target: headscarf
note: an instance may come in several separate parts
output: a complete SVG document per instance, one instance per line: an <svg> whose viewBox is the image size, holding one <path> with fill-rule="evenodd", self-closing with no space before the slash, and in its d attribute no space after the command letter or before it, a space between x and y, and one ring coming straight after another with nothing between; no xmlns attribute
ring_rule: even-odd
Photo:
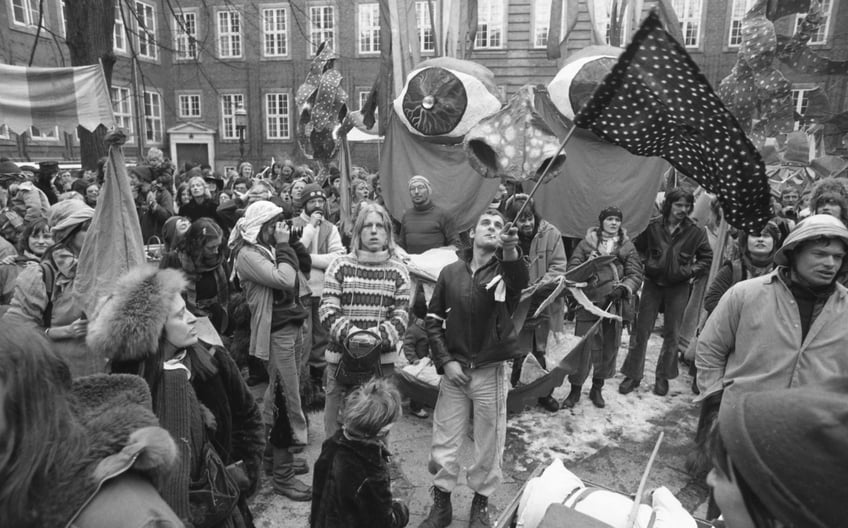
<svg viewBox="0 0 848 528"><path fill-rule="evenodd" d="M65 200L52 205L47 212L47 218L55 243L61 243L69 236L76 226L92 219L95 211L81 200Z"/></svg>
<svg viewBox="0 0 848 528"><path fill-rule="evenodd" d="M229 237L228 245L232 250L241 242L256 244L258 236L262 226L268 221L284 212L281 208L269 201L261 200L249 205L245 210L244 215L237 221L235 226Z"/></svg>

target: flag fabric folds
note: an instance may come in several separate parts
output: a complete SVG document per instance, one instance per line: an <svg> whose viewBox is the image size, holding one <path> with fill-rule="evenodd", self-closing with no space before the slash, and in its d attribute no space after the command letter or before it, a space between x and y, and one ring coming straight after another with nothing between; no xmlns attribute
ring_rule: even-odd
<svg viewBox="0 0 848 528"><path fill-rule="evenodd" d="M115 124L110 98L101 65L58 68L26 67L0 64L0 114L0 121L16 133L24 133L31 125L43 129L51 129L56 126L65 131L75 130L78 124L91 132L101 124L109 128Z"/></svg>
<svg viewBox="0 0 848 528"><path fill-rule="evenodd" d="M757 233L771 217L769 187L762 158L735 118L724 106L694 62L681 45L672 39L662 26L656 12L651 12L618 63L575 118L575 125L591 130L600 137L641 156L661 156L683 173L693 178L705 188L717 195L728 222L735 227Z"/></svg>

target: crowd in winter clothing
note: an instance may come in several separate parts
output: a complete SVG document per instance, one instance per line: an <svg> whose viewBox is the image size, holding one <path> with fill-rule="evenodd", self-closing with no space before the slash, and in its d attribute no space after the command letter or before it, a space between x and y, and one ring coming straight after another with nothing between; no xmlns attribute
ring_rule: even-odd
<svg viewBox="0 0 848 528"><path fill-rule="evenodd" d="M664 397L683 360L702 406L693 471L710 472L717 507L736 515L723 493L727 480L743 475L765 518L832 526L831 504L788 511L773 498L787 489L802 503L809 497L797 487L775 490L761 483L760 475L789 478L768 460L750 463L772 406L762 395L797 390L791 402L820 402L823 412L844 417L844 410L826 394L848 373L842 320L848 301L848 190L839 180L825 179L812 186L806 207L794 203L801 195L789 188L773 196L775 217L758 233L731 232L727 242L715 234L722 210L714 203L711 220L692 214L697 200L713 200L682 188L669 189L656 217L635 237L623 230L623 212L613 203L599 212L582 239L565 238L514 184L505 187L470 230L459 233L450 214L433 201L430 180L417 174L407 180L412 206L395 220L380 203L378 177L357 170L344 197L338 169L313 170L284 161L256 171L248 161L223 177L204 167L175 167L155 149L127 174L150 264L129 271L88 314L73 288L80 256L97 204L104 167L74 176L47 162L37 169L0 160L0 398L0 425L12 432L0 446L0 514L17 526L47 526L117 517L114 500L127 506L121 522L205 526L253 526L249 502L264 475L271 478L275 492L294 501L312 501L311 526L406 526L410 512L392 496L387 437L401 413L401 396L391 382L401 349L411 363L429 356L442 376L435 408L429 468L433 475L433 505L422 528L446 527L453 519L451 496L459 475L458 446L473 425L476 446L466 481L473 492L471 527L489 526L488 500L501 481L508 390L520 383L522 365L531 358L547 368L547 340L569 318L585 343L568 357L570 392L562 402L541 394L537 403L551 413L579 405L584 383L591 378L590 402L603 409L605 381L615 376L624 327L631 329L619 392L627 395L642 384L648 336L662 310L663 339L652 392ZM430 298L410 278L407 256L452 245L459 259L442 270ZM324 444L309 484L296 477L313 469L297 454L310 442L307 408L324 399ZM538 311L557 281L584 272L583 290L589 305L563 294ZM38 455L21 440L23 434L39 434L50 455ZM8 414L30 397L37 424ZM841 440L810 438L804 422L792 432L814 444ZM249 386L268 382L260 407ZM22 471L13 460L29 456L35 471ZM411 400L410 413L426 419L427 408ZM524 288L541 285L527 303L519 303ZM709 445L721 446L722 456L706 453ZM43 505L50 492L64 499ZM747 444L735 433L750 428Z"/></svg>

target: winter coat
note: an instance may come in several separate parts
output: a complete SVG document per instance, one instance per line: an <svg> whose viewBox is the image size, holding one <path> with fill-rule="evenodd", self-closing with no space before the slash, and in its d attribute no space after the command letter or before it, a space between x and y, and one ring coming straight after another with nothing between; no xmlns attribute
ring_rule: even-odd
<svg viewBox="0 0 848 528"><path fill-rule="evenodd" d="M328 221L323 221L316 230L310 223L304 211L292 219L293 226L302 227L303 231L301 241L310 253L312 264L312 268L308 276L308 285L313 298L320 298L323 292L324 280L324 275L331 262L337 257L345 253L345 248L343 244L337 227Z"/></svg>
<svg viewBox="0 0 848 528"><path fill-rule="evenodd" d="M591 301L597 305L601 305L616 286L624 286L631 298L641 288L643 271L642 262L633 243L626 234L625 230L621 229L615 251L616 260L607 268L599 270L596 277L597 280L584 289L584 292ZM588 229L586 237L577 246L568 262L568 270L572 269L589 260L602 254L599 246L598 227ZM579 314L581 320L596 319L596 317L581 309Z"/></svg>
<svg viewBox="0 0 848 528"><path fill-rule="evenodd" d="M451 361L458 361L463 367L476 368L522 356L518 341L518 329L514 326L511 316L518 304L522 290L529 284L529 272L526 260L520 257L515 261L503 261L501 251L496 252L490 261L472 273L470 267L472 248L458 252L460 259L444 268L439 275L428 309L426 324L430 343L431 355L439 373L443 372L444 365ZM504 281L506 300L498 303L495 299L496 286L490 284L499 278Z"/></svg>
<svg viewBox="0 0 848 528"><path fill-rule="evenodd" d="M848 312L848 289L837 283L835 289L816 316L806 336L803 340L799 310L795 298L778 269L766 275L737 283L728 290L708 319L699 337L695 361L698 372L697 379L702 398L732 384L734 390L753 391L809 385L820 385L826 381L848 375L848 327L845 323Z"/></svg>
<svg viewBox="0 0 848 528"><path fill-rule="evenodd" d="M136 207L139 219L143 241L146 245L154 236L163 241L163 227L168 218L175 214L173 198L168 190L160 190L155 192L156 202L157 206L155 209L148 206L145 198L140 196L141 203L137 202Z"/></svg>
<svg viewBox="0 0 848 528"><path fill-rule="evenodd" d="M269 250L250 244L245 244L238 252L235 261L235 270L243 289L246 300L250 309L250 328L251 332L249 354L267 361L270 357L272 314L275 292L279 291L291 298L291 303L295 302L298 280L296 267L272 254ZM300 251L295 250L301 258L310 258L302 244L296 243Z"/></svg>
<svg viewBox="0 0 848 528"><path fill-rule="evenodd" d="M146 384L140 377L129 375L101 375L76 378L72 389L75 399L72 419L83 432L83 443L69 442L61 443L50 473L50 479L45 488L30 490L31 503L38 506L36 526L102 528L182 527L181 521L156 491L156 484L167 478L177 455L175 443L166 431L158 426L158 421L151 411L151 398Z"/></svg>
<svg viewBox="0 0 848 528"><path fill-rule="evenodd" d="M321 454L315 464L313 482L313 495L310 518L310 528L401 528L408 523L408 509L403 504L392 501L391 486L388 464L389 452L377 441L355 440L347 437L341 430L323 443Z"/></svg>
<svg viewBox="0 0 848 528"><path fill-rule="evenodd" d="M51 203L43 191L35 186L32 182L22 182L18 187L18 191L11 200L11 206L14 211L18 213L26 225L40 218L46 218L48 209Z"/></svg>
<svg viewBox="0 0 848 528"><path fill-rule="evenodd" d="M429 201L421 206L414 206L406 211L402 217L400 234L397 243L410 254L419 254L431 249L452 245L459 248L461 244L452 217L444 210Z"/></svg>
<svg viewBox="0 0 848 528"><path fill-rule="evenodd" d="M52 291L49 298L42 266L26 266L17 277L15 288L9 310L3 316L4 320L40 329L51 328L70 324L84 315L82 303L78 302L74 292L74 283L77 270L77 258L66 248L60 246L47 253L45 264L52 269ZM51 347L67 362L74 377L104 372L105 367L105 359L92 354L88 349L83 338L73 339L50 340ZM50 314L50 321L44 321L48 310Z"/></svg>
<svg viewBox="0 0 848 528"><path fill-rule="evenodd" d="M199 269L189 256L180 250L174 250L163 254L159 264L160 269L175 269L183 271L188 281L188 286L183 293L183 297L190 312L199 317L208 316L218 332L222 334L226 332L228 326L229 288L227 264L222 253L213 267L211 264ZM204 280L206 285L214 284L215 297L199 297L198 286Z"/></svg>
<svg viewBox="0 0 848 528"><path fill-rule="evenodd" d="M558 229L547 221L539 219L538 229L530 243L529 251L525 257L528 265L530 284L534 283L544 278L556 277L566 273L567 261L561 234ZM562 331L562 323L564 319L564 302L563 298L557 298L535 321L546 320L551 322L555 331ZM535 312L534 308L530 314Z"/></svg>
<svg viewBox="0 0 848 528"><path fill-rule="evenodd" d="M684 219L672 235L667 231L665 219L660 217L652 220L644 232L636 237L634 244L644 263L644 277L661 286L673 286L709 272L713 254L705 230L688 218Z"/></svg>
<svg viewBox="0 0 848 528"><path fill-rule="evenodd" d="M220 220L217 215L217 209L218 205L213 199L207 198L201 203L196 202L193 197L190 201L179 208L179 214L188 218L193 222L200 218L205 217L210 218L221 225Z"/></svg>
<svg viewBox="0 0 848 528"><path fill-rule="evenodd" d="M713 312L724 293L733 285L752 276L749 266L741 257L724 263L716 273L704 297L703 303L704 309L708 314Z"/></svg>

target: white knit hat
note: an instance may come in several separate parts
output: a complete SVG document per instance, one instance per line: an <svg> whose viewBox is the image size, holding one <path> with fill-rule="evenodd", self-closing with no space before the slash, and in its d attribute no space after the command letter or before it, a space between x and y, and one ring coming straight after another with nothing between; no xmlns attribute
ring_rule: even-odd
<svg viewBox="0 0 848 528"><path fill-rule="evenodd" d="M839 238L848 249L848 229L839 219L827 214L817 214L806 218L797 224L795 228L791 231L774 257L774 263L783 266L789 266L788 254L804 241L823 238Z"/></svg>
<svg viewBox="0 0 848 528"><path fill-rule="evenodd" d="M282 214L283 209L269 201L261 200L251 204L245 209L243 217L239 219L230 235L228 243L230 248L234 248L240 239L248 243L255 244L262 225L276 216Z"/></svg>

